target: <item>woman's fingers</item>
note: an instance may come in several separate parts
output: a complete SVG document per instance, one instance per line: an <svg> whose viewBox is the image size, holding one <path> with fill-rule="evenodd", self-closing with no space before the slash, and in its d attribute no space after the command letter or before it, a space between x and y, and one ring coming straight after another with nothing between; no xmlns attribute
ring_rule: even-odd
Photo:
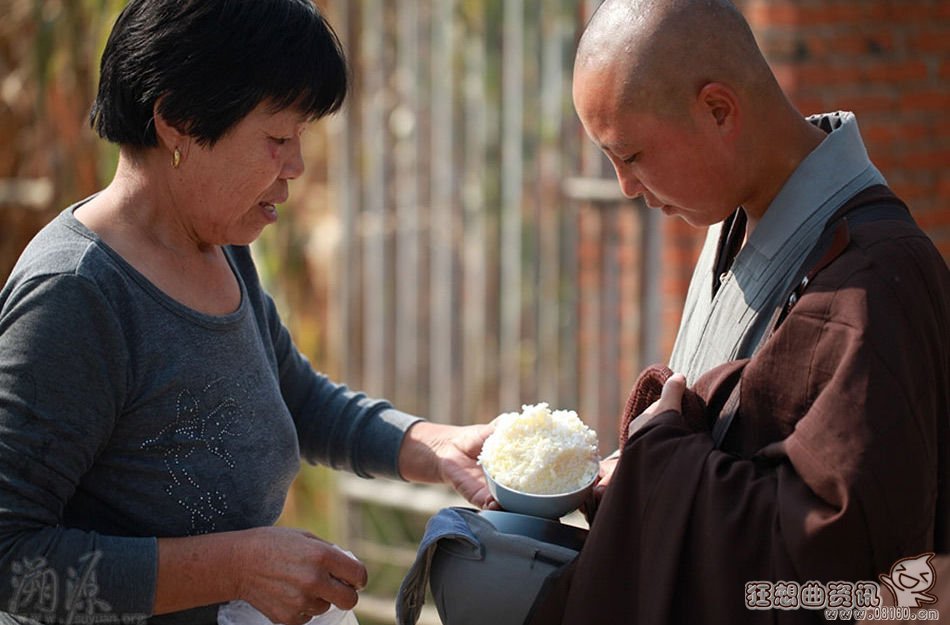
<svg viewBox="0 0 950 625"><path fill-rule="evenodd" d="M241 533L243 546L249 556L243 560L245 590L241 597L273 621L290 625L307 622L315 615L325 613L331 603L344 610L352 609L358 601L358 591L367 585L367 570L361 562L338 547L307 532L282 528L260 528Z"/></svg>

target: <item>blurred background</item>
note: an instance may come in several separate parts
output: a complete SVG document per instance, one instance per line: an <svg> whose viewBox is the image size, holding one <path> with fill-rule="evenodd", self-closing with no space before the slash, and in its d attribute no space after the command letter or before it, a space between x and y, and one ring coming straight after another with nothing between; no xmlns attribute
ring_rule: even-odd
<svg viewBox="0 0 950 625"><path fill-rule="evenodd" d="M667 360L702 232L623 198L605 158L586 139L572 109L570 84L574 45L597 0L319 0L348 50L354 84L344 111L306 133L307 173L293 184L279 221L253 246L259 268L301 350L331 376L435 421L472 424L538 401L573 410L599 432L603 451L610 452L626 394L643 366ZM780 81L804 115L841 109L856 111L871 157L947 259L950 251L950 3L943 0L745 0L736 3L747 16ZM98 57L122 0L0 0L0 280L5 279L28 239L63 208L103 187L111 177L117 152L92 134L86 118L96 88ZM296 482L281 522L310 529L349 548L370 565L371 585L360 600L360 619L365 624L393 622L392 596L410 563L427 517L441 507L463 503L444 489L362 479L307 467ZM430 606L421 622L439 622Z"/></svg>

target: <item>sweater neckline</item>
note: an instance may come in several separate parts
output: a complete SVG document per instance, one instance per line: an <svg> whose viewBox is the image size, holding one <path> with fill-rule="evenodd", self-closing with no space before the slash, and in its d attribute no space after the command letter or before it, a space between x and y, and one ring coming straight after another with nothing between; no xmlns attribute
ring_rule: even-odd
<svg viewBox="0 0 950 625"><path fill-rule="evenodd" d="M65 225L87 239L110 258L118 268L131 278L140 288L166 308L177 314L206 326L218 327L235 323L245 317L248 304L248 297L245 282L236 267L229 246L221 246L231 271L238 283L240 291L240 303L234 311L221 315L213 315L196 310L171 297L137 269L98 235L75 217L74 211L94 197L93 195L70 206L63 211Z"/></svg>

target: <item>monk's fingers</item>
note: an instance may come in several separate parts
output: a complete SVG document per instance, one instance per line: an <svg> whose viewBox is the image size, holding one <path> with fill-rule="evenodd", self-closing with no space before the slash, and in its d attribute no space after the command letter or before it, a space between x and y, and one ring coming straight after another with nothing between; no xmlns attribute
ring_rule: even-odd
<svg viewBox="0 0 950 625"><path fill-rule="evenodd" d="M681 412L682 400L686 387L685 377L681 374L674 374L667 380L662 389L660 398L654 402L641 414L631 421L628 427L628 438L632 437L635 433L648 424L654 417L667 411Z"/></svg>
<svg viewBox="0 0 950 625"><path fill-rule="evenodd" d="M685 377L678 373L671 376L665 383L662 389L660 398L654 405L654 412L657 413L663 412L668 410L681 411L682 400L686 387L686 382Z"/></svg>

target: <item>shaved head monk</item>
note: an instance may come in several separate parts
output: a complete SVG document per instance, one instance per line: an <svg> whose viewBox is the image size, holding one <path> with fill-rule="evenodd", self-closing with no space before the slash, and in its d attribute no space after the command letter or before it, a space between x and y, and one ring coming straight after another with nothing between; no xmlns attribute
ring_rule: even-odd
<svg viewBox="0 0 950 625"><path fill-rule="evenodd" d="M740 11L723 0L606 0L589 22L577 49L573 87L574 105L588 135L611 160L624 194L697 226L708 226L707 238L693 275L669 367L653 367L640 374L621 424L618 452L604 463L590 535L578 558L549 579L527 622L531 624L806 623L852 619L851 609L895 603L883 581L899 562L915 562L930 591L917 593L919 608L950 591L950 575L934 586L935 563L950 549L950 275L945 262L870 161L852 113L840 111L803 118L781 90Z"/></svg>

